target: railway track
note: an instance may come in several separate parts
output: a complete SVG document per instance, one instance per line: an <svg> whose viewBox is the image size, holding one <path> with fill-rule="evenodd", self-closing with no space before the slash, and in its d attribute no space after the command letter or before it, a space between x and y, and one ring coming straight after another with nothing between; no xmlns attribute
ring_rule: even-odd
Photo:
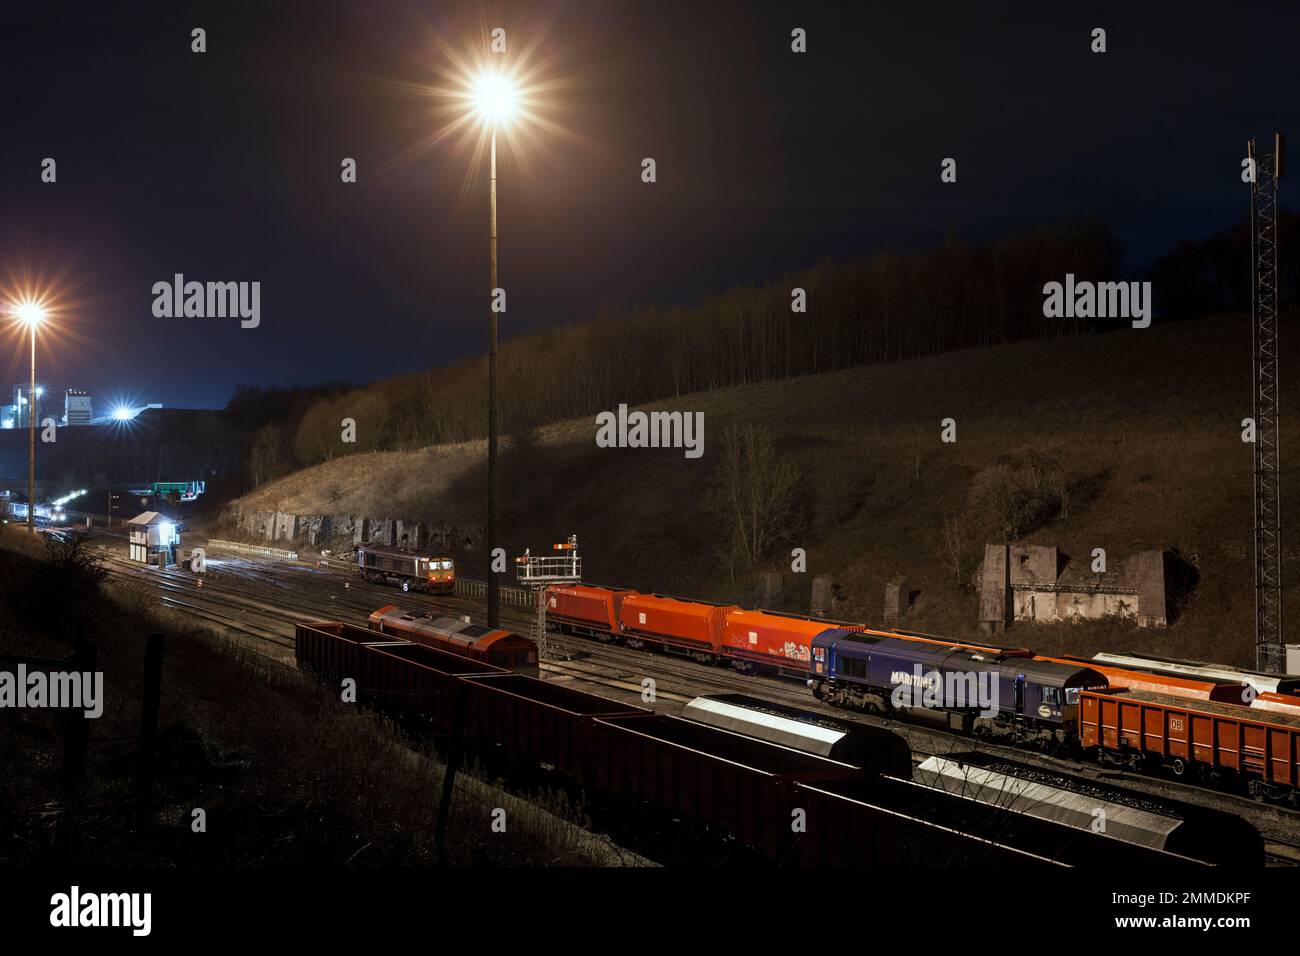
<svg viewBox="0 0 1300 956"><path fill-rule="evenodd" d="M231 602L228 595L221 593L219 589L209 588L207 594L200 587L190 587L160 578L148 580L153 572L127 567L127 562L110 559L110 574L145 581L150 584L159 592L162 605L234 630L245 635L289 649L293 649L292 628L287 636L283 628L264 627L249 618L255 615L230 613L234 610L245 611L238 602Z"/></svg>
<svg viewBox="0 0 1300 956"><path fill-rule="evenodd" d="M927 755L979 752L1139 790L1155 797L1187 801L1237 814L1257 827L1271 849L1266 854L1273 865L1300 865L1300 812L1186 781L1176 781L1097 766L1069 755L1035 752L966 737L943 729L839 710L814 700L801 682L792 679L743 674L659 652L649 652L553 632L547 638L551 656L541 664L549 677L601 687L608 695L647 706L641 699L643 679L655 680L655 710L674 714L695 695L715 693L745 693L830 716L888 728L905 738L914 752ZM244 639L272 644L279 658L292 661L294 623L305 617L340 619L364 625L371 610L388 603L455 616L483 614L477 601L452 595L433 597L400 591L309 566L223 557L209 559L209 569L202 581L188 571L147 569L112 554L108 563L111 575L147 580L159 589L163 604L240 634ZM502 625L530 634L535 619L531 612L503 606Z"/></svg>
<svg viewBox="0 0 1300 956"><path fill-rule="evenodd" d="M1276 838L1265 839L1265 851L1266 865L1278 867L1300 867L1300 843Z"/></svg>

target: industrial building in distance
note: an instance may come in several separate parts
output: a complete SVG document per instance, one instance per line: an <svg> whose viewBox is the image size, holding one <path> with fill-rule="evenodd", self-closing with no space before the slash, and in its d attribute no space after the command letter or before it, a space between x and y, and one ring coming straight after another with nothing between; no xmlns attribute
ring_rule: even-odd
<svg viewBox="0 0 1300 956"><path fill-rule="evenodd" d="M142 406L115 404L96 417L93 395L86 388L68 387L64 393L62 415L53 419L57 427L107 424L132 420L146 409L162 409L162 403L150 403ZM23 383L14 386L12 403L0 407L0 429L24 429L30 427L29 410L31 406L29 399L30 384ZM49 389L39 385L35 389L36 420L38 425L50 416Z"/></svg>

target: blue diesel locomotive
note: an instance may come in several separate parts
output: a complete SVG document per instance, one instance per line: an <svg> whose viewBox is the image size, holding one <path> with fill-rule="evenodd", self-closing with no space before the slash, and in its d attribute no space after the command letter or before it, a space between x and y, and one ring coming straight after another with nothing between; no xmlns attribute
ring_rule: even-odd
<svg viewBox="0 0 1300 956"><path fill-rule="evenodd" d="M949 729L984 736L1062 743L1075 737L1080 689L1105 689L1108 683L1102 674L1085 666L1058 663L832 628L812 638L810 685L816 698L838 706L939 724Z"/></svg>

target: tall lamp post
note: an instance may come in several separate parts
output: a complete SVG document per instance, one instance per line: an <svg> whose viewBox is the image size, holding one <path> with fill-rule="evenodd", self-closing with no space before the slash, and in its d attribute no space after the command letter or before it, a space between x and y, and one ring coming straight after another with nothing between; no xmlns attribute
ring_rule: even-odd
<svg viewBox="0 0 1300 956"><path fill-rule="evenodd" d="M27 399L29 426L29 473L27 515L28 532L34 534L35 482L36 385L35 362L36 330L46 315L46 310L39 303L25 302L11 308L11 313L28 326L30 333L30 384Z"/></svg>
<svg viewBox="0 0 1300 956"><path fill-rule="evenodd" d="M475 79L472 96L478 114L490 131L490 158L489 181L490 203L490 262L488 384L488 513L487 548L489 562L487 580L487 627L497 628L500 624L500 598L498 577L492 566L494 552L498 546L498 479L497 456L498 445L497 378L497 354L498 326L495 296L498 287L497 264L497 181L496 160L498 128L508 122L515 110L517 93L511 81L501 73L484 72Z"/></svg>

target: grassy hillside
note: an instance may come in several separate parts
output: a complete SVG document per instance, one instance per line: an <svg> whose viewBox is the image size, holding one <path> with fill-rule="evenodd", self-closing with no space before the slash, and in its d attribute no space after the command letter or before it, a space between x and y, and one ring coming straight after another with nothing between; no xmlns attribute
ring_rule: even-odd
<svg viewBox="0 0 1300 956"><path fill-rule="evenodd" d="M1050 651L1139 648L1248 663L1253 641L1251 451L1240 439L1241 420L1252 413L1248 320L1220 317L1077 338L1033 341L692 395L652 407L705 413L705 455L690 461L678 450L597 448L591 418L551 427L527 436L503 455L503 519L509 551L543 547L578 532L589 579L713 599L744 599L754 570L784 571L788 607L806 610L813 575L833 573L844 587L843 617L878 623L887 579L902 573L919 593L906 625L956 635L976 631L977 601L971 584L986 541L1002 540L996 505L1008 487L1044 470L1060 493L1021 509L1016 539L1057 546L1078 563L1103 546L1111 562L1147 548L1175 548L1199 575L1199 583L1175 627L1150 632L1113 622L1016 628L1015 639ZM250 506L309 512L360 512L449 521L484 520L482 442L412 452L362 455L326 463L263 487L246 500ZM785 534L758 565L731 567L718 555L729 521L716 513L714 483L726 428L753 423L772 436L780 459L798 469ZM1300 441L1292 426L1300 394L1284 387L1284 440ZM790 548L807 549L807 573L790 574ZM1300 353L1287 327L1282 368L1292 368ZM1296 580L1296 539L1285 539L1288 581ZM940 442L941 419L957 422L957 442ZM1284 495L1284 532L1295 512L1295 497ZM961 538L957 548L945 545L944 526ZM472 574L483 556L466 555Z"/></svg>

